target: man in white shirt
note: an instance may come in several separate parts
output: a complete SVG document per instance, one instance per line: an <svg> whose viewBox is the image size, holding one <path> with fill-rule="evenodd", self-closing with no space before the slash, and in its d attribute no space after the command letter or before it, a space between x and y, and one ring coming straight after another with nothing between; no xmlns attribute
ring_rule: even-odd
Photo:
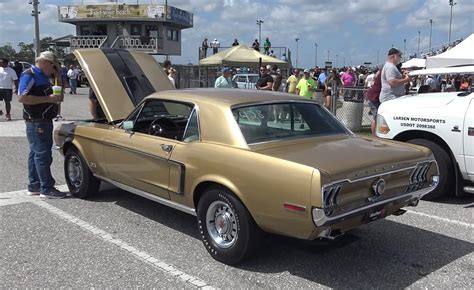
<svg viewBox="0 0 474 290"><path fill-rule="evenodd" d="M11 106L10 102L12 101L13 87L13 83L17 89L18 87L18 78L16 73L13 69L8 66L8 59L2 58L0 61L0 101L4 100L6 112L5 118L9 121L11 120L10 109L11 111ZM0 116L4 112L0 110Z"/></svg>
<svg viewBox="0 0 474 290"><path fill-rule="evenodd" d="M211 43L210 45L213 49L213 54L219 53L218 52L219 47L220 49L220 43L217 39L216 37Z"/></svg>
<svg viewBox="0 0 474 290"><path fill-rule="evenodd" d="M424 85L426 85L430 86L430 91L433 92L437 91L438 84L436 79L432 76L434 75L428 75L427 79L425 80Z"/></svg>
<svg viewBox="0 0 474 290"><path fill-rule="evenodd" d="M70 90L70 94L77 94L76 90L77 88L77 80L79 72L78 71L73 65L70 65L70 69L68 70L67 75L69 79Z"/></svg>

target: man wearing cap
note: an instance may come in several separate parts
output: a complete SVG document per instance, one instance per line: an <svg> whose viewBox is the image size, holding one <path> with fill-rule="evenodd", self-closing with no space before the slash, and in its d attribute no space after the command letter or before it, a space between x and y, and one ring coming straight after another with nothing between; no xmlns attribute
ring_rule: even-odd
<svg viewBox="0 0 474 290"><path fill-rule="evenodd" d="M379 99L381 103L405 95L405 84L410 82L411 78L407 75L403 76L397 68L396 65L400 63L401 59L401 51L395 48L391 48L388 53L388 57L387 61L384 65L381 72L381 90Z"/></svg>
<svg viewBox="0 0 474 290"><path fill-rule="evenodd" d="M304 77L299 81L296 87L297 93L300 96L312 99L314 90L315 90L316 86L314 79L310 77L310 73L309 69L306 69L302 72L304 73Z"/></svg>
<svg viewBox="0 0 474 290"><path fill-rule="evenodd" d="M214 88L234 88L234 86L231 78L232 74L232 70L229 68L224 68L222 72L222 75L216 79Z"/></svg>
<svg viewBox="0 0 474 290"><path fill-rule="evenodd" d="M219 47L220 49L220 43L217 39L216 37L211 43L210 45L213 49L213 54L219 53L218 52Z"/></svg>
<svg viewBox="0 0 474 290"><path fill-rule="evenodd" d="M53 126L52 119L55 118L58 112L59 103L63 101L63 92L54 95L50 79L56 77L58 82L61 82L60 66L56 57L51 51L44 51L35 59L35 65L23 72L20 77L18 91L18 101L23 104L23 115L26 125L26 133L30 150L28 158L28 176L29 180L28 189L28 195L39 195L46 198L61 198L66 197L66 193L60 192L54 187L55 181L52 176L50 168L52 162Z"/></svg>
<svg viewBox="0 0 474 290"><path fill-rule="evenodd" d="M11 111L11 106L10 102L12 101L13 87L13 83L18 88L18 78L16 72L11 68L8 65L9 60L4 58L0 59L0 102L3 100L5 104L6 113L5 117L9 122L11 120L10 109ZM0 109L0 115L4 114Z"/></svg>

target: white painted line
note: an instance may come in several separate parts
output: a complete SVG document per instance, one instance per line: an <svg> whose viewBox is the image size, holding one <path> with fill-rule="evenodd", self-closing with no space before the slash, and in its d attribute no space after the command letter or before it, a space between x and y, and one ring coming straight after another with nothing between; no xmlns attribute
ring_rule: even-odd
<svg viewBox="0 0 474 290"><path fill-rule="evenodd" d="M474 224L464 222L456 220L440 217L433 215L420 212L411 210L407 210L407 213L417 215L426 217L441 221L452 224L454 224L470 228L474 228Z"/></svg>
<svg viewBox="0 0 474 290"><path fill-rule="evenodd" d="M82 220L42 200L37 196L27 196L27 190L22 190L20 191L8 192L0 193L0 206L2 205L1 200L2 198L9 199L14 199L15 202L10 204L29 202L43 208L56 215L62 219L74 224L103 240L128 252L138 259L162 271L167 274L195 287L206 289L216 289L204 281L186 273L154 257L143 251L141 251L136 248L117 238L115 238L109 233ZM64 185L56 187L62 191L67 191L67 186Z"/></svg>

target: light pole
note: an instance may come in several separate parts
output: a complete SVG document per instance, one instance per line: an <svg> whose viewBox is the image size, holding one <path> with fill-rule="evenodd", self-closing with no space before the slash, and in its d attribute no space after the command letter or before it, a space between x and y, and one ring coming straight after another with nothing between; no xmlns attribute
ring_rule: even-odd
<svg viewBox="0 0 474 290"><path fill-rule="evenodd" d="M327 55L328 55L327 60L329 63L330 56L330 52L331 51L327 50Z"/></svg>
<svg viewBox="0 0 474 290"><path fill-rule="evenodd" d="M34 41L35 53L35 57L38 57L40 53L40 49L39 28L39 17L38 17L40 13L38 10L39 1L37 0L29 0L29 4L31 4L33 5L33 9L31 14L34 18L35 26L35 37Z"/></svg>
<svg viewBox="0 0 474 290"><path fill-rule="evenodd" d="M259 42L261 46L261 27L262 23L265 23L261 20L257 20L256 22L259 27Z"/></svg>
<svg viewBox="0 0 474 290"><path fill-rule="evenodd" d="M338 67L338 56L337 52L335 56L336 58L336 67Z"/></svg>
<svg viewBox="0 0 474 290"><path fill-rule="evenodd" d="M317 58L318 44L316 43L314 43L315 47L315 67L317 67Z"/></svg>
<svg viewBox="0 0 474 290"><path fill-rule="evenodd" d="M420 57L419 55L420 51L420 45L421 33L422 32L418 31L418 43L417 56Z"/></svg>
<svg viewBox="0 0 474 290"><path fill-rule="evenodd" d="M377 60L376 63L378 67L379 64L379 49L377 49Z"/></svg>
<svg viewBox="0 0 474 290"><path fill-rule="evenodd" d="M429 46L429 50L431 53L432 38L432 30L433 20L431 19L429 20L430 26L430 31Z"/></svg>
<svg viewBox="0 0 474 290"><path fill-rule="evenodd" d="M296 44L296 68L298 68L298 60L299 52L298 41L300 40L299 38L295 38Z"/></svg>
<svg viewBox="0 0 474 290"><path fill-rule="evenodd" d="M451 32L452 18L453 6L457 4L453 0L449 0L449 5L451 6L450 9L450 21L449 26L448 43L448 47L450 44L451 36Z"/></svg>
<svg viewBox="0 0 474 290"><path fill-rule="evenodd" d="M404 40L404 51L403 54L405 58L406 55L406 41L408 40L404 39L403 42Z"/></svg>

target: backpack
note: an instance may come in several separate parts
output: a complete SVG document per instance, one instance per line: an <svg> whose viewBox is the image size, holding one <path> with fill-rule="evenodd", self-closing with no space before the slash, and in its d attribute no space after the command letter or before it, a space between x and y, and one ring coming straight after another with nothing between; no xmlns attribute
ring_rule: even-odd
<svg viewBox="0 0 474 290"><path fill-rule="evenodd" d="M374 83L371 88L367 91L367 99L372 102L378 104L376 103L380 103L379 98L381 90L382 85L381 84L381 71L379 70L376 74L375 76Z"/></svg>

